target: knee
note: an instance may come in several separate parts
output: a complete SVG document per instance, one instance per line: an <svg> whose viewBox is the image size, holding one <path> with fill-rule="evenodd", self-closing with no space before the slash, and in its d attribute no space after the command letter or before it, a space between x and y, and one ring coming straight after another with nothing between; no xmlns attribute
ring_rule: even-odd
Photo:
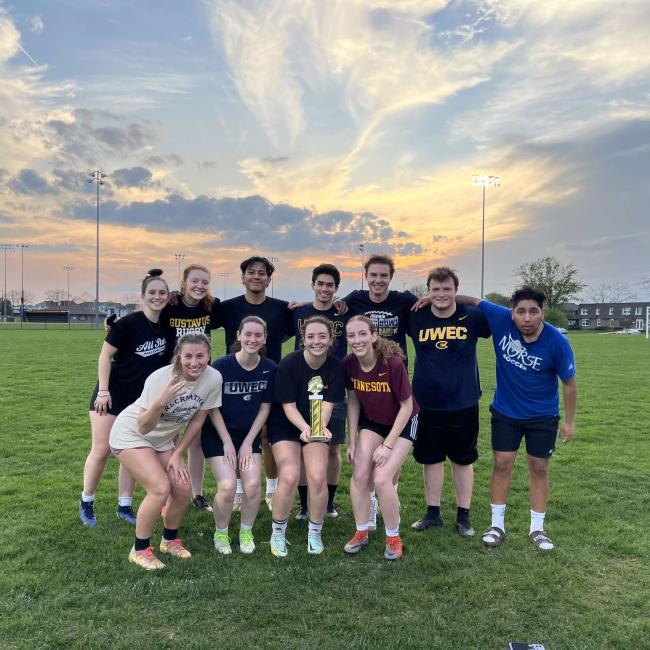
<svg viewBox="0 0 650 650"><path fill-rule="evenodd" d="M368 471L360 470L355 465L355 469L352 476L351 480L355 488L359 490L364 489L368 489L370 481L370 475Z"/></svg>
<svg viewBox="0 0 650 650"><path fill-rule="evenodd" d="M325 473L318 471L308 476L308 485L310 490L319 493L325 490L327 485Z"/></svg>
<svg viewBox="0 0 650 650"><path fill-rule="evenodd" d="M192 493L191 485L184 483L175 483L171 488L171 492L173 496L186 501L191 497Z"/></svg>
<svg viewBox="0 0 650 650"><path fill-rule="evenodd" d="M293 490L297 487L300 477L300 468L293 466L285 466L280 470L279 477L286 486Z"/></svg>
<svg viewBox="0 0 650 650"><path fill-rule="evenodd" d="M218 481L218 493L221 497L229 499L235 498L234 497L236 489L236 479L229 477Z"/></svg>
<svg viewBox="0 0 650 650"><path fill-rule="evenodd" d="M170 494L171 490L171 484L169 480L166 476L162 476L153 483L147 491L149 495L153 497L162 501L166 501Z"/></svg>
<svg viewBox="0 0 650 650"><path fill-rule="evenodd" d="M376 472L374 476L374 481L375 489L380 493L388 489L394 489L393 475L388 473L382 472Z"/></svg>
<svg viewBox="0 0 650 650"><path fill-rule="evenodd" d="M248 498L254 500L258 499L261 495L261 482L258 476L258 478L243 481L244 492Z"/></svg>
<svg viewBox="0 0 650 650"><path fill-rule="evenodd" d="M533 460L529 459L529 471L531 476L537 479L543 480L548 477L548 465L545 461L541 461L537 459Z"/></svg>
<svg viewBox="0 0 650 650"><path fill-rule="evenodd" d="M514 464L514 459L506 458L498 456L495 456L494 461L494 472L499 473L510 473Z"/></svg>

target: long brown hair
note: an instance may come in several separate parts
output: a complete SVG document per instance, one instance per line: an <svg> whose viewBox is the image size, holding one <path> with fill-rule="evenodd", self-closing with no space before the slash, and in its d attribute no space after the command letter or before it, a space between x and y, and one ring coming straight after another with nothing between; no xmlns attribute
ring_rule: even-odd
<svg viewBox="0 0 650 650"><path fill-rule="evenodd" d="M329 319L323 316L316 315L306 319L302 324L300 328L300 333L304 345L305 334L307 327L312 324L321 324L325 326L328 332L331 341L330 348L334 343L335 337L334 330L334 326L333 322Z"/></svg>
<svg viewBox="0 0 650 650"><path fill-rule="evenodd" d="M193 270L199 270L208 274L208 278L210 279L210 272L208 268L199 264L194 263L189 265L184 269L182 277L181 288L180 286L181 295L184 295L187 288L187 281L190 274ZM207 295L200 301L204 309L209 312L212 308L212 304L214 299L208 286Z"/></svg>
<svg viewBox="0 0 650 650"><path fill-rule="evenodd" d="M243 318L237 329L237 334L241 334L246 324L253 323L260 325L263 329L265 338L268 336L268 330L267 323L261 317L254 315L250 315ZM235 340L228 350L232 353L238 353L242 348L241 343L239 340ZM259 355L266 355L266 345L262 345L259 351Z"/></svg>
<svg viewBox="0 0 650 650"><path fill-rule="evenodd" d="M171 364L172 366L172 374L180 378L182 373L181 360L182 348L188 344L200 344L206 347L209 357L211 354L211 343L209 338L202 332L190 332L181 336L178 340L175 347Z"/></svg>
<svg viewBox="0 0 650 650"><path fill-rule="evenodd" d="M405 354L398 344L379 335L373 321L365 315L357 315L349 319L348 324L356 321L364 323L368 326L371 334L377 334L377 338L372 347L377 354L379 360L386 365L391 357L396 356L403 360L406 358Z"/></svg>

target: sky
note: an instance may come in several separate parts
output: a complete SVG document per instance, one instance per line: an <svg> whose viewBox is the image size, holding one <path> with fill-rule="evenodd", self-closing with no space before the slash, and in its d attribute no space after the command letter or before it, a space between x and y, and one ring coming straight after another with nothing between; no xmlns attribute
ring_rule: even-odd
<svg viewBox="0 0 650 650"><path fill-rule="evenodd" d="M172 287L178 286L178 255L211 268L214 294L229 297L241 293L239 262L254 253L278 259L272 295L288 299L309 297L311 269L322 261L336 264L342 271L341 295L361 286L361 243L366 253L385 252L396 258L395 290L424 283L428 270L443 264L458 270L463 294L479 295L481 278L482 189L471 184L473 174L499 175L501 184L486 191L485 291L512 292L518 265L549 255L576 267L588 289L618 282L641 298L650 298L641 280L650 276L650 4L645 0L490 0L486 1L402 0L17 0L0 2L0 243L22 243L24 290L41 300L47 290L65 288L69 265L71 295L95 295L96 186L87 182L88 171L100 169L108 175L100 189L100 300L132 298L148 268L161 267ZM20 249L5 251L7 292L21 288Z"/></svg>

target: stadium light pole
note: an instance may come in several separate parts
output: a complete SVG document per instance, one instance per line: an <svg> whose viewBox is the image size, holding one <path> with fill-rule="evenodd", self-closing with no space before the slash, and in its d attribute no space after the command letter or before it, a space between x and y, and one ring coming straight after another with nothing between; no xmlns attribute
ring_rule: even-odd
<svg viewBox="0 0 650 650"><path fill-rule="evenodd" d="M6 317L7 283L7 251L15 249L13 244L1 243L0 248L4 253L4 288L3 292L2 313L2 322L6 322Z"/></svg>
<svg viewBox="0 0 650 650"><path fill-rule="evenodd" d="M278 257L269 257L267 258L274 266L280 261ZM275 271L274 273L271 277L271 294L273 298L274 296L274 283Z"/></svg>
<svg viewBox="0 0 650 650"><path fill-rule="evenodd" d="M224 301L226 298L226 278L230 276L232 274L229 272L219 272L217 276L223 280L223 295Z"/></svg>
<svg viewBox="0 0 650 650"><path fill-rule="evenodd" d="M108 175L99 169L97 169L88 173L87 183L96 183L96 284L95 307L95 329L99 329L99 212L100 196L99 189L100 185L105 185L103 180Z"/></svg>
<svg viewBox="0 0 650 650"><path fill-rule="evenodd" d="M63 267L63 270L67 272L67 305L69 311L70 295L70 273L73 269L73 267L68 265L67 265Z"/></svg>
<svg viewBox="0 0 650 650"><path fill-rule="evenodd" d="M181 261L185 259L185 254L179 253L175 253L173 258L177 261L178 265L178 269L179 287L179 289L182 283L181 274Z"/></svg>
<svg viewBox="0 0 650 650"><path fill-rule="evenodd" d="M361 274L360 272L361 280L361 290L363 290L364 284L364 264L365 262L364 257L365 247L365 243L361 243L358 247L358 249L361 254Z"/></svg>
<svg viewBox="0 0 650 650"><path fill-rule="evenodd" d="M24 243L20 243L15 246L20 248L21 258L21 306L20 311L21 325L21 329L23 328L24 312L24 249L28 248L29 244Z"/></svg>
<svg viewBox="0 0 650 650"><path fill-rule="evenodd" d="M499 187L501 180L499 176L485 175L472 175L472 182L473 185L482 187L482 232L481 255L481 289L480 296L482 300L484 296L484 273L485 251L485 215L486 189L488 186Z"/></svg>

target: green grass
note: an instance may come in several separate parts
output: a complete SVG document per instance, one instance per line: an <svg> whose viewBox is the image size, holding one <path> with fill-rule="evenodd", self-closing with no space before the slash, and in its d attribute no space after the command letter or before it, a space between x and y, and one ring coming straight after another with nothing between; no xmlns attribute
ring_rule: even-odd
<svg viewBox="0 0 650 650"><path fill-rule="evenodd" d="M97 496L98 528L82 528L77 511L83 465L89 446L87 407L103 333L90 330L21 331L0 329L0 478L0 503L4 526L0 556L0 648L320 648L505 648L509 640L544 642L547 649L649 647L650 535L648 452L650 344L642 338L589 334L570 335L577 357L580 390L575 442L560 446L551 464L552 492L546 528L558 544L555 553L537 553L528 540L527 476L522 458L517 463L507 517L508 539L497 551L484 548L479 539L463 540L453 530L454 502L449 483L445 487L443 509L447 525L418 535L408 528L424 508L419 468L409 459L401 475L402 526L407 552L401 562L384 562L381 530L362 554L349 558L341 550L354 529L347 492L350 469L346 464L338 501L343 516L324 525L325 555L307 556L305 527L290 523L290 557L280 562L269 554L270 516L263 509L254 530L259 550L252 556L216 557L211 544L213 526L209 515L188 511L182 535L195 557L187 563L170 561L166 571L150 575L125 562L134 530L114 517L117 461L111 460ZM473 520L479 532L489 524L489 476L491 464L488 407L495 380L491 343L481 342L480 361L485 394L481 407L480 458L476 465ZM208 477L206 493L214 493L214 481Z"/></svg>

